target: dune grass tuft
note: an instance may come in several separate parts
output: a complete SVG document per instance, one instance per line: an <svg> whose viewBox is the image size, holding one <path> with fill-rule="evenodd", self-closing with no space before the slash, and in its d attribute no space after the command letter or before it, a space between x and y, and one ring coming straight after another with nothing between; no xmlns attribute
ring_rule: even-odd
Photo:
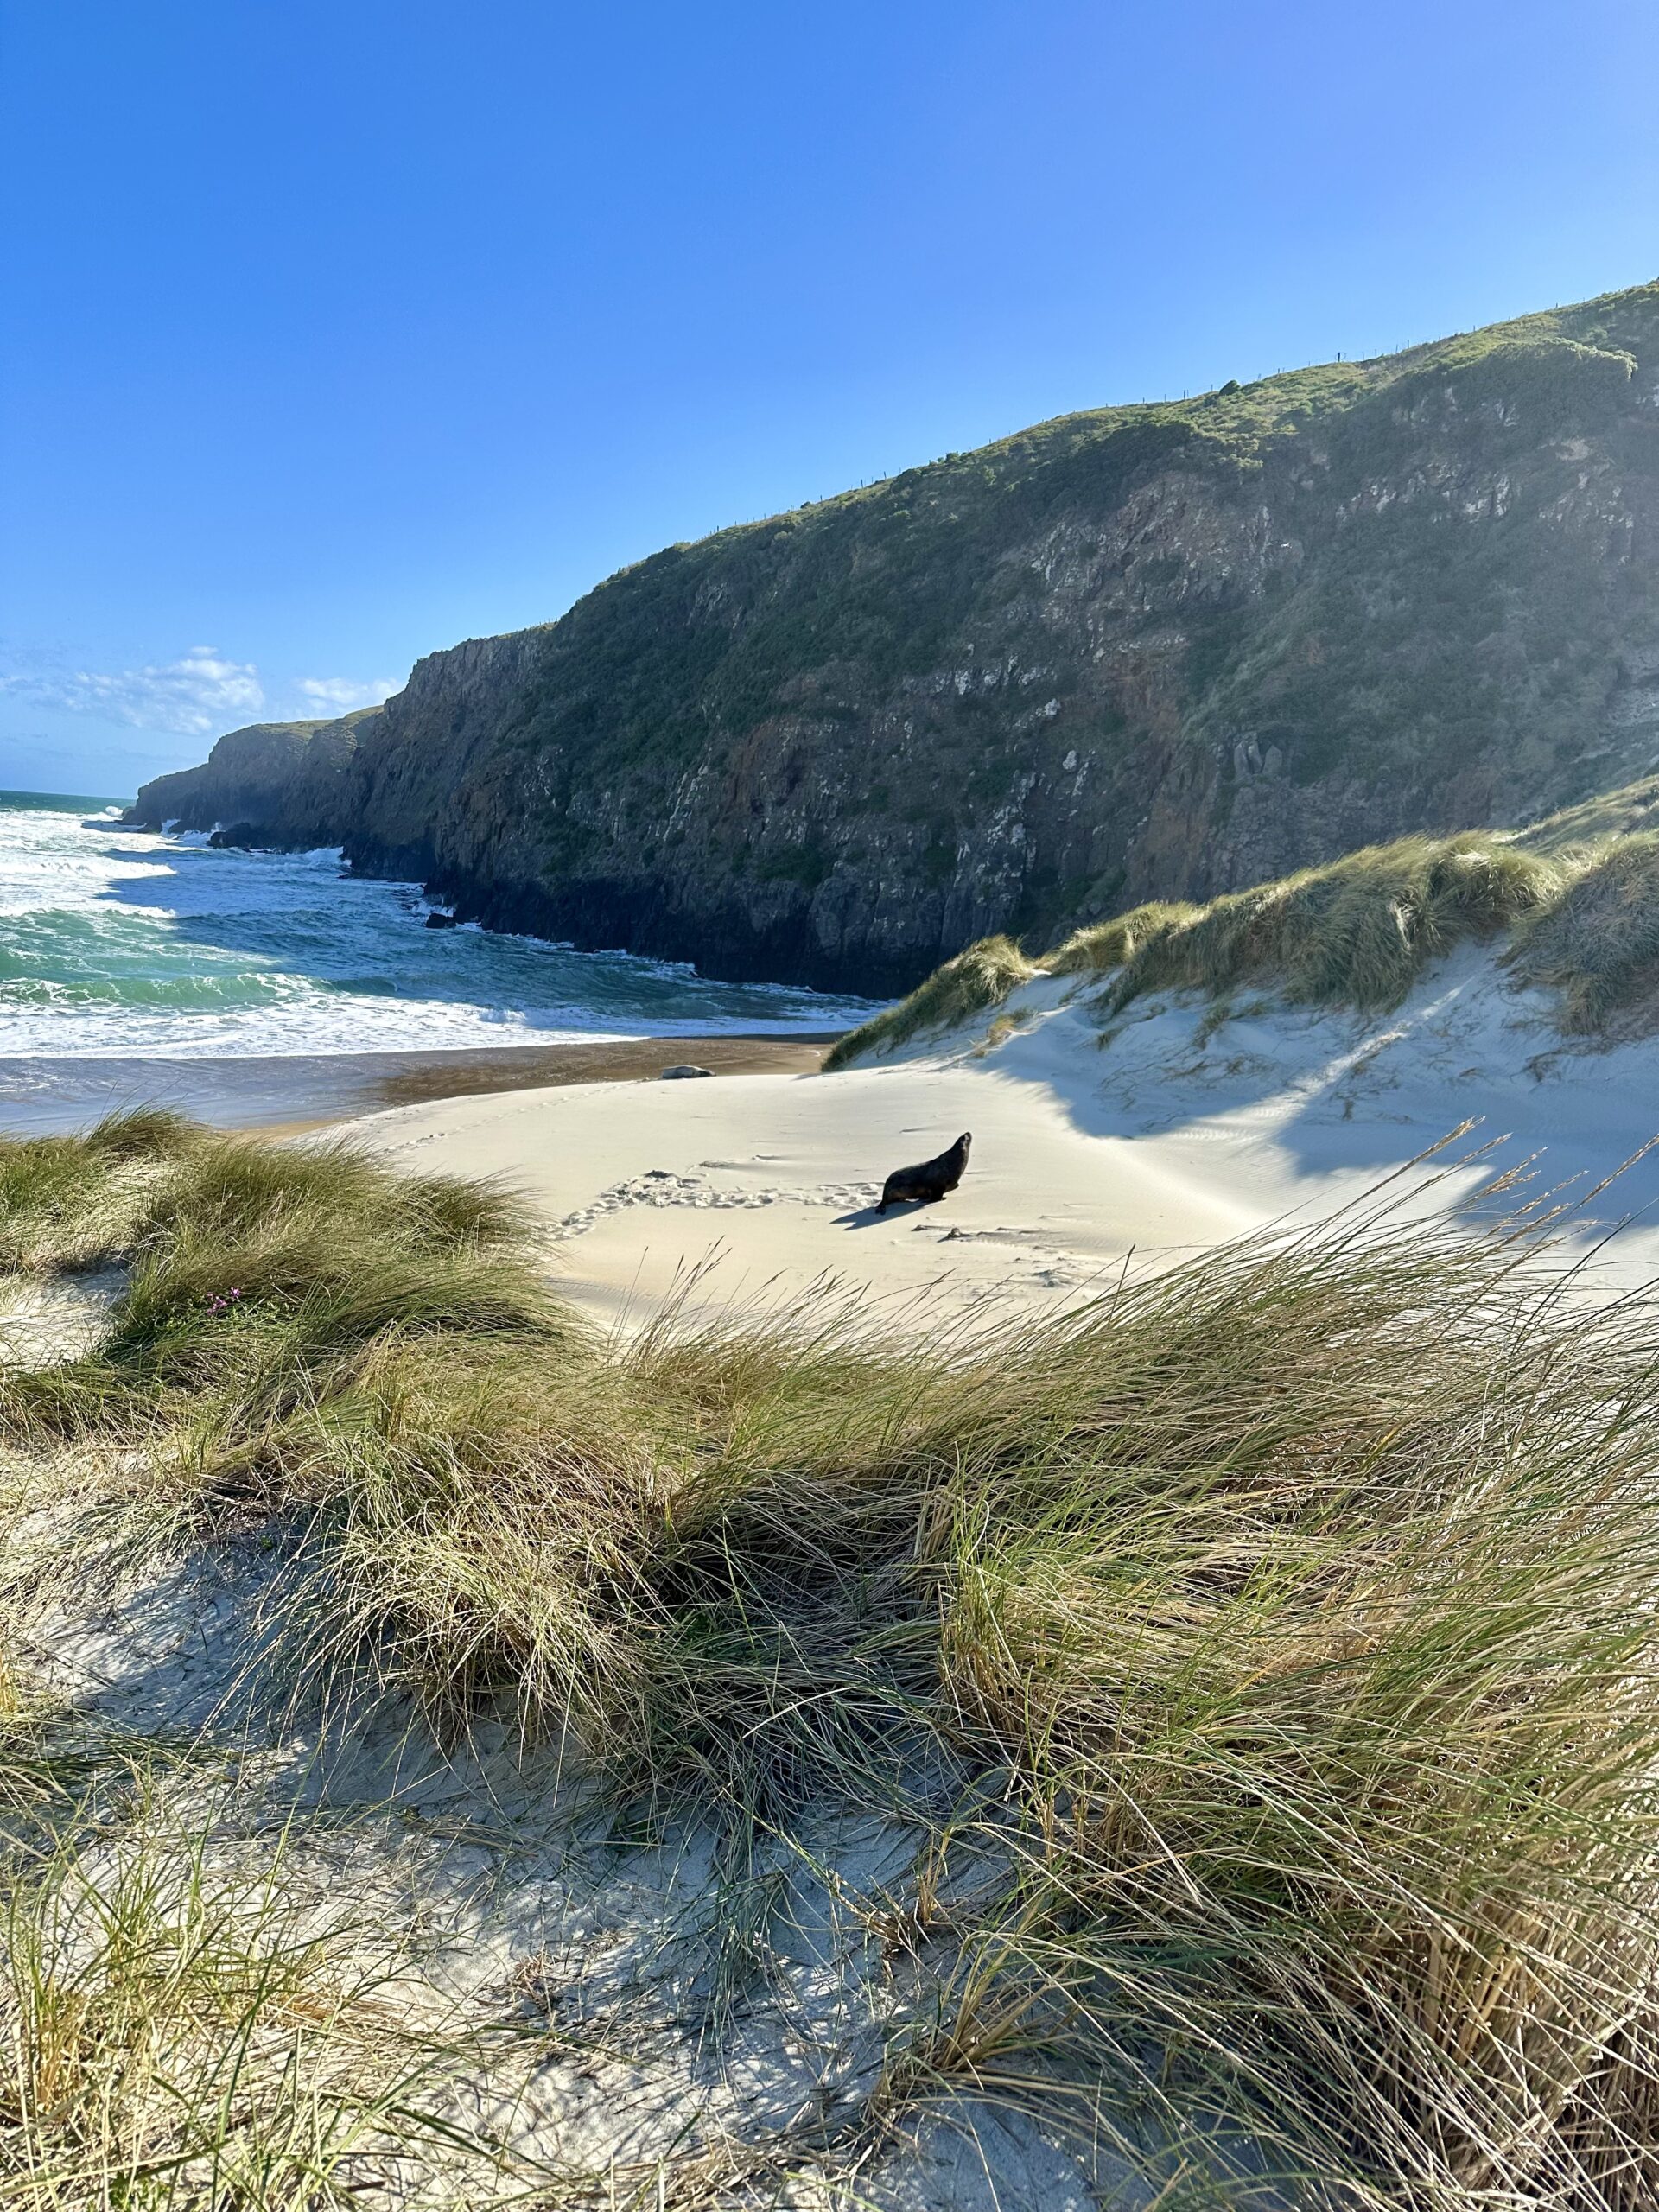
<svg viewBox="0 0 1659 2212"><path fill-rule="evenodd" d="M84 1214L95 1214L104 1249L130 1269L103 1339L90 1355L35 1372L0 1373L0 1423L33 1442L145 1442L160 1479L210 1521L276 1516L314 1529L303 1626L293 1641L307 1679L338 1684L359 1667L410 1690L446 1730L461 1723L495 1688L509 1683L531 1730L585 1726L640 1694L632 1648L624 1652L590 1591L638 1574L641 1503L652 1496L655 1460L617 1372L606 1365L530 1255L517 1207L485 1188L439 1179L403 1179L345 1147L280 1147L199 1134L187 1144L172 1128L156 1131L149 1177L111 1249L102 1135L15 1147L15 1175L51 1173L56 1249L73 1261L85 1247ZM77 1143L87 1172L76 1187L72 1170Z"/></svg>
<svg viewBox="0 0 1659 2212"><path fill-rule="evenodd" d="M1484 2190L1535 2201L1637 2205L1659 2183L1658 2082L1645 2018L1659 1968L1659 1906L1649 1877L1659 1813L1649 1781L1659 1754L1659 1539L1652 1452L1656 1370L1645 1320L1560 1311L1504 1251L1421 1230L1218 1256L1121 1295L1068 1329L887 1363L832 1389L833 1345L762 1378L751 1345L734 1345L761 1412L715 1437L673 1493L671 1535L654 1578L650 1767L771 1808L822 1789L897 1795L920 1741L1002 1783L979 1839L1002 1875L978 1891L966 1948L991 1965L963 1975L964 2008L933 2049L969 2072L1059 2040L1078 2062L1139 2070L1160 2050L1171 2099L1230 2096L1291 2163L1373 2201L1472 2205Z"/></svg>
<svg viewBox="0 0 1659 2212"><path fill-rule="evenodd" d="M1113 971L1107 995L1114 1011L1153 990L1174 988L1221 992L1246 984L1275 986L1294 1003L1387 1011L1404 999L1428 962L1470 938L1488 938L1550 903L1561 880L1554 862L1497 836L1473 834L1445 839L1414 837L1357 852L1333 863L1217 900L1204 908L1146 908L1069 940L1054 957L1062 972Z"/></svg>
<svg viewBox="0 0 1659 2212"><path fill-rule="evenodd" d="M1039 970L1007 936L994 936L973 944L939 968L905 999L837 1040L823 1061L824 1071L833 1071L870 1052L891 1051L924 1033L946 1028L1002 1003L1011 992Z"/></svg>
<svg viewBox="0 0 1659 2212"><path fill-rule="evenodd" d="M1619 837L1590 857L1555 901L1518 936L1510 959L1521 980L1559 993L1561 1027L1570 1034L1591 1034L1624 1022L1648 1032L1659 1021L1659 834L1646 831Z"/></svg>
<svg viewBox="0 0 1659 2212"><path fill-rule="evenodd" d="M431 2060L402 2026L390 1968L365 1948L365 1932L340 1913L310 1926L284 1900L274 1871L235 1878L212 1872L202 1847L146 1830L142 1810L131 1827L80 1823L12 1888L0 1925L0 2024L10 2063L0 2100L0 2160L6 2202L32 2212L91 2212L91 2208L174 2206L181 2212L287 2212L287 2208L347 2206L422 2130L410 2107Z"/></svg>
<svg viewBox="0 0 1659 2212"><path fill-rule="evenodd" d="M238 1393L245 1420L255 1403L269 1414L289 1402L310 1402L315 1370L392 1331L524 1333L543 1341L576 1332L524 1255L518 1211L495 1193L442 1179L404 1179L342 1146L279 1149L243 1139L219 1138L162 1117L142 1140L124 1123L117 1151L105 1125L83 1139L53 1138L14 1143L0 1152L0 1243L9 1243L14 1266L74 1268L96 1259L124 1266L128 1278L109 1332L93 1356L41 1373L0 1376L0 1395L16 1420L33 1413L46 1427L135 1421L166 1389Z"/></svg>
<svg viewBox="0 0 1659 2212"><path fill-rule="evenodd" d="M1122 967L1152 939L1198 921L1205 910L1186 901L1154 901L1144 904L1106 921L1076 931L1044 958L1042 965L1050 972L1060 975L1096 975Z"/></svg>
<svg viewBox="0 0 1659 2212"><path fill-rule="evenodd" d="M972 1875L922 1882L914 1938L957 1958L945 2007L898 2042L887 2095L944 2077L984 2088L1048 2064L1149 2101L1178 2133L1185 2113L1224 2112L1319 2204L1470 2212L1502 2203L1637 2212L1659 2190L1659 1370L1648 1304L1594 1311L1529 1265L1516 1238L1359 1217L1299 1242L1255 1243L1120 1288L1062 1325L893 1343L834 1307L601 1349L561 1316L517 1246L512 1210L448 1185L401 1184L347 1154L158 1138L131 1285L97 1355L0 1390L0 1426L142 1437L150 1469L212 1529L228 1515L287 1533L289 1647L306 1682L397 1686L451 1732L507 1713L526 1735L569 1730L618 1784L747 1827L818 1801L905 1808L938 1865ZM118 2145L136 2025L105 2028L114 1954L73 1996L73 2036L41 2012L24 2039L77 2072L30 2153L70 2158L84 2108ZM192 1998L188 2034L247 2040L241 2014ZM87 1147L87 1204L103 1205L99 1156ZM60 1186L62 1249L81 1248Z"/></svg>
<svg viewBox="0 0 1659 2212"><path fill-rule="evenodd" d="M148 1217L150 1204L166 1171L200 1143L200 1134L181 1116L151 1110L109 1116L85 1137L46 1137L22 1141L0 1140L0 1268L10 1271L89 1268L111 1260L130 1247Z"/></svg>
<svg viewBox="0 0 1659 2212"><path fill-rule="evenodd" d="M904 1001L837 1041L823 1065L833 1071L920 1034L967 1021L1040 973L1099 980L1109 1014L1155 990L1194 991L1218 997L1245 985L1278 992L1288 1003L1386 1013L1402 1002L1430 963L1466 942L1504 939L1503 957L1519 981L1556 994L1560 1028L1568 1035L1592 1035L1612 1027L1645 1034L1659 1025L1659 831L1618 825L1648 819L1654 800L1645 784L1607 804L1569 812L1521 836L1476 831L1447 837L1410 836L1201 905L1154 900L1076 931L1033 963L1006 938L988 939L944 964ZM1580 816L1604 834L1574 842Z"/></svg>

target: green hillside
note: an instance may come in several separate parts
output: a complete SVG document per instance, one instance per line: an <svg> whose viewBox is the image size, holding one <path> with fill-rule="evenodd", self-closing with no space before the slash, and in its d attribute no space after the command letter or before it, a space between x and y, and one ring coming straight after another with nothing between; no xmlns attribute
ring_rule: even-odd
<svg viewBox="0 0 1659 2212"><path fill-rule="evenodd" d="M1004 931L1039 943L1152 899L1207 899L1389 837L1526 821L1626 782L1659 764L1659 287L1649 286L1377 359L1306 369L1181 401L1077 414L828 501L666 550L612 578L544 628L467 644L420 663L405 690L350 733L350 766L327 790L333 825L358 867L424 878L463 912L499 925L695 961L708 972L898 991L971 942ZM188 786L193 817L225 820L238 738ZM281 842L294 828L279 800L249 829ZM178 794L176 779L141 796L139 817L156 817Z"/></svg>

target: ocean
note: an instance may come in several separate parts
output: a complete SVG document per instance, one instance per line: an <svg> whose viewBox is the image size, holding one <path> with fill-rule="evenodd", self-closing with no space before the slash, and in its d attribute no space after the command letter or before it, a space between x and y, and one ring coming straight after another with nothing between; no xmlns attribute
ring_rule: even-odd
<svg viewBox="0 0 1659 2212"><path fill-rule="evenodd" d="M100 1096L127 1062L195 1065L224 1063L220 1088L235 1088L229 1063L538 1046L608 1039L836 1031L864 1018L869 1006L784 986L721 983L683 967L613 952L588 952L469 927L427 930L428 903L416 886L349 877L333 849L288 855L213 849L203 837L133 833L115 827L118 806L98 798L0 791L0 1127L16 1126L26 1102L48 1109L54 1095L86 1091L94 1063ZM136 1067L125 1091L143 1087Z"/></svg>

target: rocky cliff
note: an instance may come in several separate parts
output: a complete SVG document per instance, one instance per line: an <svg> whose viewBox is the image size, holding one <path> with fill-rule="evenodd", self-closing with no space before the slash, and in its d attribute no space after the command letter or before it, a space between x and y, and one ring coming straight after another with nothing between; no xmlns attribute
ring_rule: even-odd
<svg viewBox="0 0 1659 2212"><path fill-rule="evenodd" d="M220 737L203 766L159 778L143 786L125 820L134 826L201 830L222 830L232 842L302 850L341 842L354 798L348 779L361 732L382 712L376 707L362 709L337 720L251 725Z"/></svg>
<svg viewBox="0 0 1659 2212"><path fill-rule="evenodd" d="M1149 895L1209 896L1401 831L1517 821L1639 774L1659 757L1659 285L1369 362L1333 364L1182 402L1074 416L830 501L660 553L603 583L554 625L432 655L384 709L340 726L296 726L288 771L250 776L244 753L283 749L277 732L234 733L205 768L146 788L136 814L250 822L270 842L340 840L357 868L416 877L486 923L694 961L709 972L876 991L902 988L968 941L1004 929L1039 940Z"/></svg>

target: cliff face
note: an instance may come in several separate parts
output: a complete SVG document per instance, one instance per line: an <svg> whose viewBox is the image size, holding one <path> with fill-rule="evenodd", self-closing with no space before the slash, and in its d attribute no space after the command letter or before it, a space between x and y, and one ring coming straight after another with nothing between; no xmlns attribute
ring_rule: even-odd
<svg viewBox="0 0 1659 2212"><path fill-rule="evenodd" d="M336 720L249 726L220 737L203 766L159 778L143 786L125 818L130 824L156 830L170 823L188 831L223 828L233 842L300 850L340 842L353 800L348 777L361 734L382 711L370 707Z"/></svg>
<svg viewBox="0 0 1659 2212"><path fill-rule="evenodd" d="M327 747L316 725L296 726L289 785L245 776L239 753L146 788L139 810L151 819L162 786L188 785L194 815L264 823L275 842L340 840L358 868L421 877L466 913L498 925L694 961L708 972L877 991L904 988L972 938L1005 928L1039 939L1147 896L1210 896L1402 831L1519 821L1639 774L1659 756L1659 286L1370 363L1333 365L1182 403L1073 416L819 505L665 551L602 584L555 625L430 656L400 695Z"/></svg>

